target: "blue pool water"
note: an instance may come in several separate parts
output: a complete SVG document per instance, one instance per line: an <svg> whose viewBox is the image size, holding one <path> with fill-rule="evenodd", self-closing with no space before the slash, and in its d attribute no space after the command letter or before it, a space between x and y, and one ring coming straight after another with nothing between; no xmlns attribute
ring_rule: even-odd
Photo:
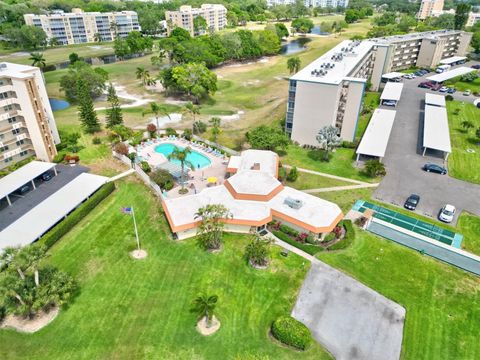
<svg viewBox="0 0 480 360"><path fill-rule="evenodd" d="M64 100L57 99L53 98L50 98L49 100L52 110L53 111L62 110L68 108L70 105L70 103Z"/></svg>
<svg viewBox="0 0 480 360"><path fill-rule="evenodd" d="M192 152L187 156L187 160L192 163L195 169L200 169L209 166L211 163L210 159L196 151L192 149ZM164 143L155 147L155 152L163 154L166 158L174 151L175 145L168 143ZM169 160L173 163L180 164L180 161L176 160ZM184 148L177 146L181 151Z"/></svg>

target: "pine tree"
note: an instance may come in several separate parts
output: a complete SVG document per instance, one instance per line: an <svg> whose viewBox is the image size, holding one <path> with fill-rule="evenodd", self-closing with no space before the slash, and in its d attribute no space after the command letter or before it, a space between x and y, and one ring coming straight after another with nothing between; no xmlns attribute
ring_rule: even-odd
<svg viewBox="0 0 480 360"><path fill-rule="evenodd" d="M85 132L90 133L94 133L100 131L101 127L94 109L93 101L88 89L86 82L80 77L77 82L77 90L79 105L79 115L80 121Z"/></svg>
<svg viewBox="0 0 480 360"><path fill-rule="evenodd" d="M108 92L107 99L110 104L110 108L106 110L106 125L109 129L116 125L123 125L123 117L118 96L117 95L114 87L111 82L107 90Z"/></svg>

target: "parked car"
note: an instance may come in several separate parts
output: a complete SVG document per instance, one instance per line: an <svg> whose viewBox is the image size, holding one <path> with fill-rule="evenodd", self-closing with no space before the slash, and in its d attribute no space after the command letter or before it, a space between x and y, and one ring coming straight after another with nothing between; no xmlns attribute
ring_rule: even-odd
<svg viewBox="0 0 480 360"><path fill-rule="evenodd" d="M409 196L405 202L404 206L405 208L413 211L414 210L415 210L420 200L420 196L415 194L413 194Z"/></svg>
<svg viewBox="0 0 480 360"><path fill-rule="evenodd" d="M22 195L30 191L30 186L26 184L27 185L24 185L15 191L16 194L21 195Z"/></svg>
<svg viewBox="0 0 480 360"><path fill-rule="evenodd" d="M447 92L448 94L452 94L456 92L456 89L454 88L448 88Z"/></svg>
<svg viewBox="0 0 480 360"><path fill-rule="evenodd" d="M382 103L382 105L387 106L396 106L396 101L392 100L384 100Z"/></svg>
<svg viewBox="0 0 480 360"><path fill-rule="evenodd" d="M423 88L429 88L432 86L427 82L423 82L419 84L418 87Z"/></svg>
<svg viewBox="0 0 480 360"><path fill-rule="evenodd" d="M442 84L433 84L430 88L432 91L436 91L442 88Z"/></svg>
<svg viewBox="0 0 480 360"><path fill-rule="evenodd" d="M439 90L439 92L443 92L441 93L446 92L447 92L449 88L444 86L442 86Z"/></svg>
<svg viewBox="0 0 480 360"><path fill-rule="evenodd" d="M412 73L407 73L409 74L404 75L404 78L409 79L415 79L416 77L416 75Z"/></svg>
<svg viewBox="0 0 480 360"><path fill-rule="evenodd" d="M468 89L464 91L463 94L465 96L470 96L471 95L471 91L472 90Z"/></svg>
<svg viewBox="0 0 480 360"><path fill-rule="evenodd" d="M432 172L444 175L447 174L447 169L439 165L431 163L428 163L423 166L423 170L424 170L427 172Z"/></svg>
<svg viewBox="0 0 480 360"><path fill-rule="evenodd" d="M51 180L53 176L51 172L49 171L48 171L44 173L40 176L41 180L46 181L47 181Z"/></svg>
<svg viewBox="0 0 480 360"><path fill-rule="evenodd" d="M471 68L476 69L480 69L480 64L474 64L476 65L472 65Z"/></svg>
<svg viewBox="0 0 480 360"><path fill-rule="evenodd" d="M416 71L414 74L415 76L419 76L419 77L424 75L424 73L420 71Z"/></svg>
<svg viewBox="0 0 480 360"><path fill-rule="evenodd" d="M453 205L447 204L445 205L444 205L440 211L438 218L442 221L448 223L452 222L456 211L456 209Z"/></svg>

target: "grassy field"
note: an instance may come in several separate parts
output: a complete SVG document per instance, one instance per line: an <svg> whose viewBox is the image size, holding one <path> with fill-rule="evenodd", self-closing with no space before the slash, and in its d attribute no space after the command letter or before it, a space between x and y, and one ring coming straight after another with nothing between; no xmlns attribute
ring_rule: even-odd
<svg viewBox="0 0 480 360"><path fill-rule="evenodd" d="M346 190L338 191L324 192L312 194L326 200L336 203L342 210L346 214L352 207L354 203L358 200L364 199L362 200L370 199L373 193L374 189L370 188L362 188L364 189Z"/></svg>
<svg viewBox="0 0 480 360"><path fill-rule="evenodd" d="M68 61L68 55L74 52L81 57L95 57L99 56L110 55L114 53L113 44L111 41L106 43L98 43L80 44L64 46L61 46L44 50L37 50L31 52L40 52L44 55L47 65L55 64ZM29 65L31 64L31 60L29 60L30 52L25 51L10 53L7 49L4 53L0 51L0 60L3 61Z"/></svg>
<svg viewBox="0 0 480 360"><path fill-rule="evenodd" d="M478 78L471 82L456 81L454 80L448 81L444 84L448 85L452 85L459 91L464 91L468 89L472 91L473 92L480 92L480 78Z"/></svg>
<svg viewBox="0 0 480 360"><path fill-rule="evenodd" d="M458 231L464 235L464 239L462 243L462 248L467 251L471 252L475 254L480 255L480 218L469 213L463 212L460 217L458 221L457 227Z"/></svg>
<svg viewBox="0 0 480 360"><path fill-rule="evenodd" d="M372 112L360 116L357 126L355 137L356 141L360 141L367 127L373 113L373 110ZM370 107L374 109L378 107L380 100L380 93L376 92L366 92L364 99L363 107Z"/></svg>
<svg viewBox="0 0 480 360"><path fill-rule="evenodd" d="M330 359L329 355L317 344L304 353L280 346L269 339L268 330L271 323L277 316L290 313L309 264L293 254L285 258L279 254L280 249L275 246L271 267L265 271L258 271L248 267L242 255L248 238L240 235L227 235L224 250L218 254L207 253L199 248L194 240L175 242L171 239L158 202L140 183L121 182L118 189L57 244L50 252L49 262L72 274L79 281L81 291L69 308L63 310L55 321L40 332L30 335L4 330L0 331L0 359L234 359L300 359ZM218 316L223 325L217 334L204 338L195 331L196 316L190 312L192 300L201 292L219 295ZM130 205L135 207L142 246L148 251L148 259L141 261L132 260L127 253L135 248L135 243L131 218L121 213L120 208Z"/></svg>
<svg viewBox="0 0 480 360"><path fill-rule="evenodd" d="M454 177L460 179L475 183L480 184L480 139L475 137L475 130L480 127L480 109L476 108L473 104L456 101L447 102L447 106L450 130L450 134L452 147L452 152L448 159L449 174ZM470 121L474 124L474 128L466 132L461 124L466 120ZM467 152L467 149L474 149L473 153ZM456 109L460 109L458 115L455 114Z"/></svg>
<svg viewBox="0 0 480 360"><path fill-rule="evenodd" d="M478 341L476 329L480 327L480 279L467 273L406 248L363 231L359 231L353 245L341 253L320 253L319 258L333 266L342 270L406 308L406 317L402 350L402 359L418 360L423 359L477 359L480 355L480 342Z"/></svg>
<svg viewBox="0 0 480 360"><path fill-rule="evenodd" d="M301 190L332 187L341 186L352 185L352 183L338 180L326 177L308 173L302 172L298 172L299 176L295 182L286 181L286 185L287 185L296 189Z"/></svg>

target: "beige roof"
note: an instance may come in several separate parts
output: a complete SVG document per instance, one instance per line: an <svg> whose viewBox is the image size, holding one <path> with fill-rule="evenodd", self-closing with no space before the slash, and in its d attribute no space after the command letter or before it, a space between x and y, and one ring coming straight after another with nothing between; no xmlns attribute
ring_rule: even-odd
<svg viewBox="0 0 480 360"><path fill-rule="evenodd" d="M276 179L276 178L265 172L253 170L246 170L238 173L231 177L227 180L231 185L236 192L242 194L266 195L270 193L274 190L282 184Z"/></svg>
<svg viewBox="0 0 480 360"><path fill-rule="evenodd" d="M257 170L265 172L273 176L276 176L277 165L278 159L278 155L271 151L250 149L242 152L241 157L241 161L237 171L246 170L250 170L254 168L257 163L260 166Z"/></svg>
<svg viewBox="0 0 480 360"><path fill-rule="evenodd" d="M451 151L450 135L449 130L448 117L446 108L442 107L427 105L425 106L424 123L423 146L430 149L434 149L445 152L450 153Z"/></svg>

